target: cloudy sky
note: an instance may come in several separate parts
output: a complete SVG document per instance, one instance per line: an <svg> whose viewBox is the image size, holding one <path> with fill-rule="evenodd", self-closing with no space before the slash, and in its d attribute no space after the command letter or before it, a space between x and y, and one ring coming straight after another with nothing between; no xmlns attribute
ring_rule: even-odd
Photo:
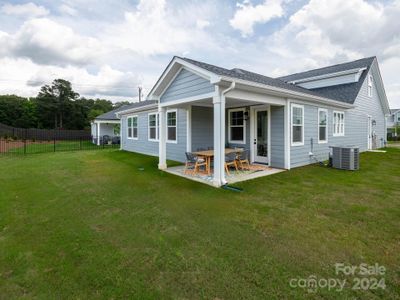
<svg viewBox="0 0 400 300"><path fill-rule="evenodd" d="M51 82L53 78L64 78L71 81L76 91L86 96L107 98L116 101L137 99L137 88L140 84L146 92L151 88L173 55L185 56L229 68L238 67L270 76L277 76L374 55L378 57L389 100L392 107L400 107L400 0L387 1L339 0L218 0L170 0L120 0L8 1L0 0L0 94L13 93L26 96L35 96L41 85Z"/></svg>

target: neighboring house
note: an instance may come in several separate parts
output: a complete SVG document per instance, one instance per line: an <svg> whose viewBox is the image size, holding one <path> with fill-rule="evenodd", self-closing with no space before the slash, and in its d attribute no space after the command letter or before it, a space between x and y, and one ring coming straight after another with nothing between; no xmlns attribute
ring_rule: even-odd
<svg viewBox="0 0 400 300"><path fill-rule="evenodd" d="M120 137L121 127L121 121L119 116L116 114L121 111L128 111L131 109L136 109L142 106L148 105L146 101L142 102L134 103L128 105L124 105L118 108L100 115L95 118L91 123L91 132L93 143L100 145L102 141L104 136L107 136L111 138L116 137ZM156 103L154 100L152 103Z"/></svg>
<svg viewBox="0 0 400 300"><path fill-rule="evenodd" d="M174 57L148 95L149 100L117 112L117 117L121 117L121 149L159 156L159 169L167 169L167 159L185 161L185 152L195 151L199 148L214 148L214 165L213 184L219 186L225 183L224 162L224 149L227 145L241 147L249 150L252 162L264 163L276 168L289 169L328 159L330 146L353 145L357 146L363 151L383 146L386 134L385 115L389 114L388 104L376 57L372 57L282 77L273 78L240 69L226 69L186 58Z"/></svg>
<svg viewBox="0 0 400 300"><path fill-rule="evenodd" d="M387 132L388 138L391 137L389 138L397 137L400 133L397 129L400 125L400 109L391 109L386 121L387 123Z"/></svg>
<svg viewBox="0 0 400 300"><path fill-rule="evenodd" d="M101 145L104 136L108 136L112 139L113 137L120 136L119 128L120 126L120 119L115 116L117 112L123 109L123 107L119 108L100 115L95 118L91 123L91 130L92 140L94 144Z"/></svg>

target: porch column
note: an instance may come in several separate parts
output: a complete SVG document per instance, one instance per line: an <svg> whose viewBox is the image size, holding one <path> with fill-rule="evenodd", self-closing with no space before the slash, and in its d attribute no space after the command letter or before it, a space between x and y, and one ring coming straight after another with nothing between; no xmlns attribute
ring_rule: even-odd
<svg viewBox="0 0 400 300"><path fill-rule="evenodd" d="M164 170L167 168L166 157L166 134L167 136L166 127L166 108L164 107L159 107L159 162L158 167L160 170Z"/></svg>
<svg viewBox="0 0 400 300"><path fill-rule="evenodd" d="M97 145L100 146L100 124L99 122L95 123L97 124Z"/></svg>
<svg viewBox="0 0 400 300"><path fill-rule="evenodd" d="M220 186L226 183L224 166L225 160L225 97L220 93L218 85L216 88L215 95L213 98L213 105L214 123L213 121L214 129L214 173L213 182L214 186Z"/></svg>

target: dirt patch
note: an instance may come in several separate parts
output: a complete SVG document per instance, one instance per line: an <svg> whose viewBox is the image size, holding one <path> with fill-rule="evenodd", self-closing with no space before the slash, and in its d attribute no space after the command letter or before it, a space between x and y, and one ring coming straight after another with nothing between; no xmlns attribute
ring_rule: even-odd
<svg viewBox="0 0 400 300"><path fill-rule="evenodd" d="M23 148L25 143L23 140L8 140L0 139L0 153L5 153L10 151L8 150L19 148ZM31 141L27 140L26 143L27 147L28 145L37 144L41 145L44 144L51 144L55 142L53 141Z"/></svg>

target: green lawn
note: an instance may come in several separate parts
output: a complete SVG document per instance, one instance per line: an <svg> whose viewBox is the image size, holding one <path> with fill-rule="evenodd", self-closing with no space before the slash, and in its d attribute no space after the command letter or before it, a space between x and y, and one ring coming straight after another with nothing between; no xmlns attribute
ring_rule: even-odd
<svg viewBox="0 0 400 300"><path fill-rule="evenodd" d="M309 166L238 184L245 191L238 193L214 188L158 171L156 158L115 150L54 153L0 158L0 298L75 299L170 299L300 299L304 298L329 299L400 299L400 149L388 149L387 153L363 153L360 172L341 171L315 166ZM334 264L342 263L353 265L377 263L386 267L386 290L355 291L349 286L353 276L335 275ZM323 278L348 279L348 284L342 292L323 289L311 294L304 289L290 287L291 278L307 278L311 275Z"/></svg>

